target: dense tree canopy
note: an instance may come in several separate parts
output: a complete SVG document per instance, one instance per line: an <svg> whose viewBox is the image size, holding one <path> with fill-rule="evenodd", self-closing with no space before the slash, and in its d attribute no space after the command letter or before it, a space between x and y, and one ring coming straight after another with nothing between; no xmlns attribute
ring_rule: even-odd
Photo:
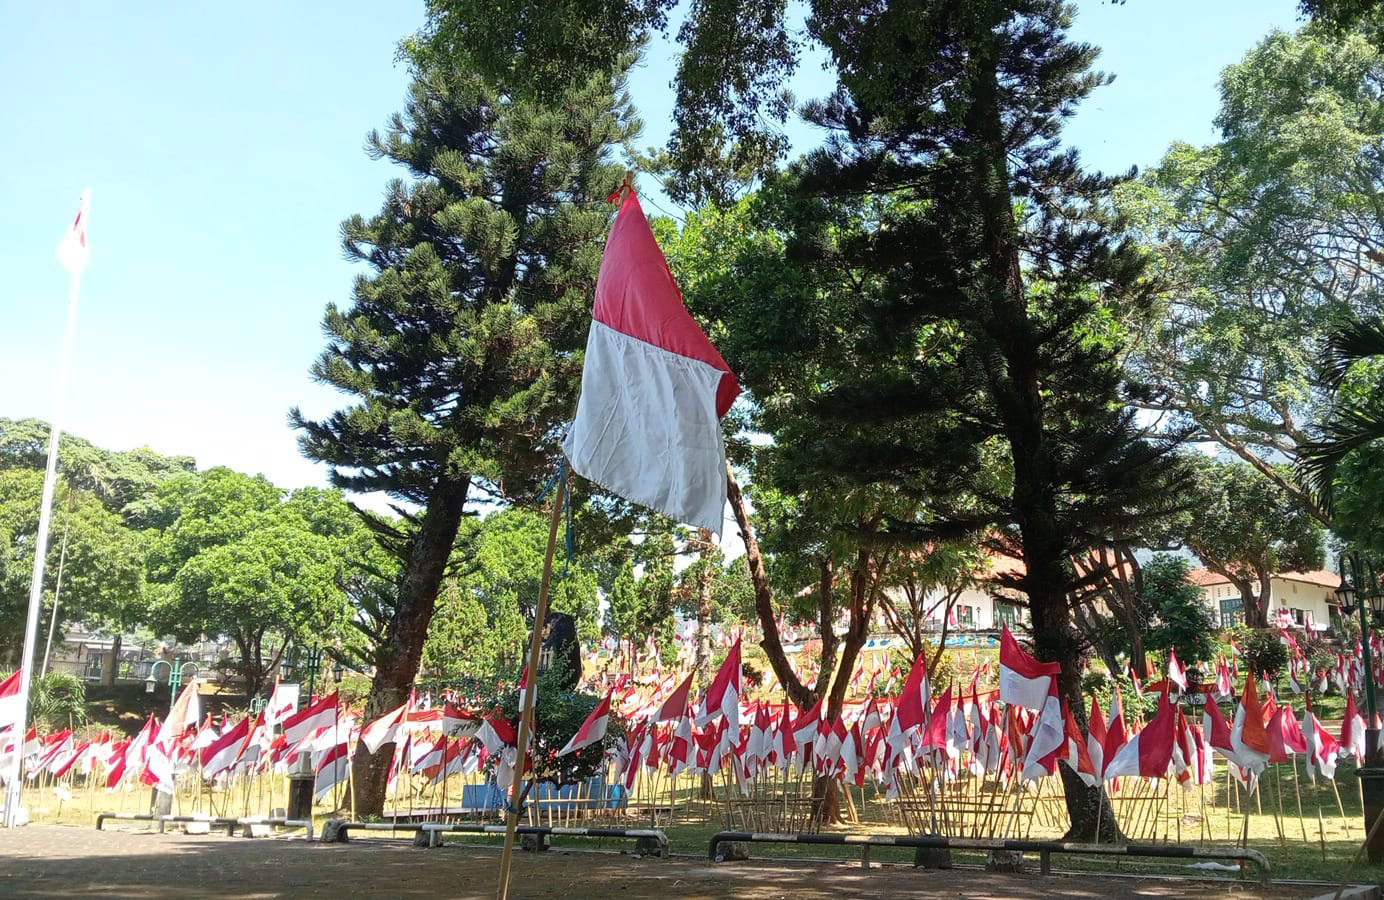
<svg viewBox="0 0 1384 900"><path fill-rule="evenodd" d="M1325 337L1353 316L1379 310L1379 280L1384 271L1384 218L1376 200L1384 186L1384 104L1377 87L1384 70L1380 48L1362 33L1308 25L1295 34L1274 31L1222 75L1219 143L1200 148L1178 143L1142 182L1121 188L1121 208L1138 222L1138 233L1157 253L1164 288L1155 319L1133 357L1136 373L1150 390L1146 405L1168 415L1167 425L1217 444L1255 468L1329 526L1330 517L1292 466L1324 411L1316 360Z"/></svg>
<svg viewBox="0 0 1384 900"><path fill-rule="evenodd" d="M601 246L612 212L604 198L622 179L613 154L639 130L623 88L624 71L635 60L628 47L544 91L530 91L533 67L500 72L483 64L505 40L505 12L490 11L478 19L469 3L434 2L423 32L400 47L413 76L405 109L368 140L370 153L406 168L410 179L392 181L382 210L369 218L354 216L342 224L346 254L370 268L356 280L349 307L329 306L323 323L329 343L311 370L315 378L347 394L350 405L319 422L292 412L305 455L330 465L332 483L352 491L380 491L420 508L397 525L375 525L401 563L396 596L386 609L366 717L373 718L401 703L419 669L428 628L468 503L532 496L556 463L557 428L573 407ZM358 799L364 812L380 812L388 771L388 754L359 753L355 762ZM543 22L583 30L588 23L570 8L537 12ZM537 59L540 69L560 58Z"/></svg>

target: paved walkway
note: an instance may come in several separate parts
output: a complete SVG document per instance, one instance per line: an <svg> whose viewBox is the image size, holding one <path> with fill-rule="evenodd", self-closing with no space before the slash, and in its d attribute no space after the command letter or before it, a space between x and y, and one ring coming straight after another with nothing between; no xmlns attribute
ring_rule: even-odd
<svg viewBox="0 0 1384 900"><path fill-rule="evenodd" d="M450 846L434 850L415 849L404 842L357 840L345 845L308 844L300 839L249 839L116 830L97 832L93 827L32 826L0 834L0 897L270 898L275 897L468 898L494 897L499 850ZM1261 893L1254 885L1230 881L1142 880L1096 876L999 875L970 870L938 872L891 866L862 871L857 864L819 864L762 860L716 866L694 858L638 859L620 854L552 851L540 855L517 853L510 896L528 898L737 898L948 897L1005 898L1024 900L1055 897L1098 898L1304 897L1321 892L1282 885Z"/></svg>

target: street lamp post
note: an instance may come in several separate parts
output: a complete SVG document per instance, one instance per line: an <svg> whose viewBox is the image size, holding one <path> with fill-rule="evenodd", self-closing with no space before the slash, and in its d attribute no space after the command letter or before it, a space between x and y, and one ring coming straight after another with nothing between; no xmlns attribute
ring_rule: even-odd
<svg viewBox="0 0 1384 900"><path fill-rule="evenodd" d="M1384 616L1384 593L1380 584L1380 574L1371 561L1363 557L1357 550L1340 555L1338 566L1341 582L1336 594L1342 615L1347 617L1358 610L1361 624L1361 643L1367 719L1366 723L1364 764L1357 770L1362 788L1366 834L1371 834L1371 827L1384 811L1384 768L1379 757L1379 729L1376 724L1377 707L1372 654L1370 643L1370 618ZM1384 860L1384 833L1375 832L1367 849L1371 863Z"/></svg>
<svg viewBox="0 0 1384 900"><path fill-rule="evenodd" d="M148 675L145 680L145 692L152 694L155 690L157 683L157 673L159 665L164 665L168 667L168 682L170 690L169 712L171 713L176 702L178 691L186 677L186 671L189 666L193 669L193 678L200 672L196 663L192 661L186 661L179 664L162 659L157 659L153 664Z"/></svg>
<svg viewBox="0 0 1384 900"><path fill-rule="evenodd" d="M179 689L186 677L186 669L191 666L193 679L198 674L199 668L195 662L189 661L178 663L158 658L153 664L145 681L146 693L153 694L157 684L157 672L160 664L168 666L168 682L170 690L169 709L168 716L172 716ZM172 811L172 795L165 793L154 787L151 792L150 811L156 815L169 815Z"/></svg>
<svg viewBox="0 0 1384 900"><path fill-rule="evenodd" d="M314 644L307 652L300 665L308 676L308 691L306 699L300 696L300 706L311 704L315 691L315 676L320 671L322 656L322 650L320 646Z"/></svg>

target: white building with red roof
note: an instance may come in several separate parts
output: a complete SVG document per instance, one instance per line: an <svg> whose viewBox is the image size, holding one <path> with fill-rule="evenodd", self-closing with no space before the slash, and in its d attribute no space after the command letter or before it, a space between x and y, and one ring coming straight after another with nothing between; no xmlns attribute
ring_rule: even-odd
<svg viewBox="0 0 1384 900"><path fill-rule="evenodd" d="M1281 572L1271 577L1267 619L1271 625L1281 625L1315 631L1325 631L1339 614L1335 591L1341 582L1338 575L1322 569L1306 572ZM1227 627L1244 622L1242 592L1226 577L1206 568L1194 568L1188 574L1188 580L1200 588L1203 602L1211 612L1218 626Z"/></svg>

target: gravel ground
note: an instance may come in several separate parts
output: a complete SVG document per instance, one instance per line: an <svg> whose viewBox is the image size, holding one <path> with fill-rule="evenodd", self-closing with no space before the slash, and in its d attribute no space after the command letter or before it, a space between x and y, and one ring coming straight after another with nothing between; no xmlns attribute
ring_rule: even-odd
<svg viewBox="0 0 1384 900"><path fill-rule="evenodd" d="M343 845L309 844L298 838L248 839L128 830L96 831L93 827L37 826L0 833L0 897L268 898L273 897L494 897L499 858L497 849L450 846L430 851L415 849L405 842L362 839ZM1057 897L1100 898L1311 897L1323 890L1281 884L1266 890L1232 881L1133 879L1091 875L1000 875L971 870L921 871L901 866L877 866L865 872L856 864L764 860L716 865L694 858L638 859L619 853L568 852L557 849L542 854L516 853L510 896L529 898L722 898L963 897L1020 899Z"/></svg>

